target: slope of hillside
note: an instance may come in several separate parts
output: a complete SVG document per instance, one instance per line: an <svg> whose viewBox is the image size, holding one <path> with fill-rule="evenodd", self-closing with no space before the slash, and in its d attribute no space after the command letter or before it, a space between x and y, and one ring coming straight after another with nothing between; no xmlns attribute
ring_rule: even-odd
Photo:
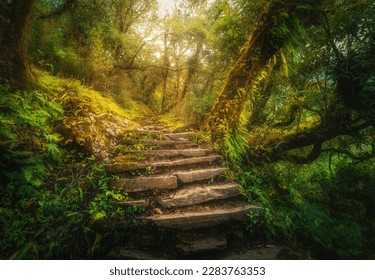
<svg viewBox="0 0 375 280"><path fill-rule="evenodd" d="M119 135L135 129L140 126L133 120L150 113L146 107L132 100L127 100L128 108L123 108L115 103L109 94L103 94L83 86L76 80L53 77L44 72L34 70L35 81L31 91L13 93L5 86L0 86L0 149L1 153L0 166L0 259L15 258L39 258L43 259L60 258L89 258L100 251L99 241L106 239L94 231L93 220L105 217L129 217L133 214L117 208L110 202L124 197L109 190L108 184L111 178L104 170L103 161Z"/></svg>

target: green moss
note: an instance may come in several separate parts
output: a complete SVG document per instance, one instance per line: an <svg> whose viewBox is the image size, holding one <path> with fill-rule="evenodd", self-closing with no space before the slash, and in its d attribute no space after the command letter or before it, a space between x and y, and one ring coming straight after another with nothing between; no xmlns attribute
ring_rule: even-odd
<svg viewBox="0 0 375 280"><path fill-rule="evenodd" d="M160 117L160 121L166 125L169 129L174 130L184 127L187 125L183 117L179 117L172 114L165 114Z"/></svg>
<svg viewBox="0 0 375 280"><path fill-rule="evenodd" d="M77 80L73 79L58 78L50 75L46 72L38 70L34 70L38 77L37 85L44 91L52 95L56 101L63 103L69 102L69 100L77 100L88 103L92 111L98 114L110 113L120 117L126 118L131 120L142 116L146 113L150 114L150 110L144 105L131 99L127 100L128 108L123 108L116 103L110 93L102 93L84 86Z"/></svg>
<svg viewBox="0 0 375 280"><path fill-rule="evenodd" d="M139 119L145 115L151 115L150 110L144 105L128 97L123 104L126 104L126 108L116 103L115 98L111 93L105 92L99 92L82 85L78 80L54 77L45 72L36 69L34 71L37 77L36 86L43 96L51 102L57 103L63 108L64 114L60 130L64 137L63 142L69 144L80 146L90 153L94 153L98 157L104 159L108 157L110 147L116 144L117 137L127 132L131 132L140 125L131 120Z"/></svg>

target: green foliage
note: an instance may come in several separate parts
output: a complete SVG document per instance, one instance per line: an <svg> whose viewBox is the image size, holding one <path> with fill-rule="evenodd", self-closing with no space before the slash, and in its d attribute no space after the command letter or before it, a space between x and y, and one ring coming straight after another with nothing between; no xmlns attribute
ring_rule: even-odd
<svg viewBox="0 0 375 280"><path fill-rule="evenodd" d="M373 258L374 243L373 235L369 233L374 229L374 193L375 189L374 180L374 162L355 164L341 160L335 161L332 175L327 166L327 159L321 159L315 163L305 167L282 164L277 164L273 166L253 168L251 172L244 172L240 178L246 194L249 198L265 207L265 212L250 215L248 227L250 233L260 239L259 232L265 232L267 240L285 243L311 258L337 258L342 259L365 258Z"/></svg>
<svg viewBox="0 0 375 280"><path fill-rule="evenodd" d="M72 259L102 256L106 249L105 245L111 234L100 232L98 225L104 217L107 222L120 219L125 223L132 225L132 218L141 212L138 208L121 209L113 202L125 199L124 195L112 191L109 187L110 176L105 173L103 164L99 164L94 156L78 152L73 149L67 149L62 140L73 136L59 134L64 120L77 108L67 106L69 94L67 90L74 92L84 100L84 87L77 86L75 91L71 91L73 87L67 87L67 81L59 80L39 72L41 83L34 86L40 88L27 92L10 92L6 85L0 85L0 148L1 152L0 167L0 258L33 259ZM104 113L108 109L121 110L97 93L98 98L91 108L85 108L92 112ZM126 116L125 112L121 111L122 116ZM99 102L104 100L102 107Z"/></svg>
<svg viewBox="0 0 375 280"><path fill-rule="evenodd" d="M108 2L103 0L97 1L80 0L73 5L68 3L67 10L58 10L65 5L63 1L39 0L35 2L34 16L31 23L31 33L29 37L28 49L34 65L55 74L78 79L84 83L102 91L111 91L121 98L125 91L133 91L136 78L124 79L121 72L114 69L118 66L126 66L133 63L136 58L141 57L143 40L147 37L140 33L145 30L149 20L155 20L155 15L150 16L150 11L156 11L156 1L128 1L116 0ZM148 57L154 57L147 52Z"/></svg>
<svg viewBox="0 0 375 280"><path fill-rule="evenodd" d="M103 253L105 242L124 238L123 233L98 232L97 225L108 220L131 222L133 216L140 214L140 208L119 209L113 202L124 199L124 195L110 191L109 178L95 158L81 152L90 144L100 151L114 143L121 123L130 130L135 124L122 120L136 118L151 113L146 106L129 98L129 91L137 100L158 110L170 111L173 105L180 116L187 111L198 125L202 124L215 101L231 65L238 57L261 12L274 5L286 8L296 5L290 12L280 12L272 17L269 35L261 45L266 49L283 44L283 50L271 58L273 70L259 69L259 75L249 82L252 88L238 94L249 94L252 104L246 106L233 99L223 109L230 115L235 104L250 110L241 116L245 119L233 128L217 114L218 128L225 131L220 143L227 149L223 152L238 174L245 195L265 208L263 213L251 214L248 229L256 237L285 243L313 258L374 258L375 165L373 160L359 161L332 154L328 158L323 154L314 163L304 166L282 162L262 165L262 161L272 161L271 154L293 143L284 153L290 156L305 156L311 152L312 143L304 147L298 145L315 127L322 128L323 149L361 156L371 153L374 147L373 121L374 117L374 41L375 5L368 0L314 1L217 0L204 12L204 1L186 1L170 16L166 16L163 24L155 12L156 1L98 1L82 0L64 13L43 19L38 18L58 9L63 1L38 0L28 43L29 60L36 66L55 74L76 78L91 86L108 92L106 97L96 91L84 87L76 80L61 80L32 69L39 82L31 92L10 92L6 85L0 85L0 250L2 258L86 258ZM332 139L332 131L368 122L369 128ZM171 129L184 127L184 120L171 114L162 118ZM248 133L246 126L247 114L255 110L261 120ZM176 99L190 100L186 107ZM122 108L112 101L112 96L122 103ZM143 145L133 145L134 149L144 150ZM297 105L298 113L288 120ZM258 166L250 162L250 158L257 160ZM160 89L164 80L165 91ZM145 173L153 173L149 167Z"/></svg>
<svg viewBox="0 0 375 280"><path fill-rule="evenodd" d="M59 104L46 99L40 91L11 93L6 86L2 85L0 88L0 105L1 109L0 118L0 147L2 154L0 163L1 169L0 177L8 182L16 188L27 189L27 185L38 187L42 184L43 179L48 175L48 171L44 166L43 162L50 160L61 161L62 151L57 146L62 136L50 129L52 123L57 121L62 118L63 110Z"/></svg>
<svg viewBox="0 0 375 280"><path fill-rule="evenodd" d="M53 100L59 102L64 111L64 115L59 125L59 132L64 135L61 140L66 144L79 146L82 149L94 154L102 159L107 157L110 149L114 144L117 137L125 131L133 129L137 124L129 120L129 118L135 118L149 112L147 108L143 105L133 101L129 98L129 106L125 109L115 102L111 96L88 88L83 86L79 81L71 79L59 79L43 72L35 70L39 76L38 82L41 90L53 96ZM53 145L49 145L49 150L51 154L55 154L56 150Z"/></svg>
<svg viewBox="0 0 375 280"><path fill-rule="evenodd" d="M169 114L165 114L160 117L160 121L167 127L172 130L175 130L183 127L187 124L184 122L184 118L182 117L177 116L171 113L167 113Z"/></svg>
<svg viewBox="0 0 375 280"><path fill-rule="evenodd" d="M219 53L220 59L224 60L229 58L230 61L236 60L240 51L252 29L254 26L262 5L264 5L264 1L261 0L253 1L240 0L228 1L219 0L221 1L215 1L211 8L209 14L214 20L213 26L212 28L216 38L217 38L215 43L220 51Z"/></svg>
<svg viewBox="0 0 375 280"><path fill-rule="evenodd" d="M227 132L225 136L226 156L233 162L235 162L240 163L245 161L246 160L246 156L247 136L248 132L245 126L246 125L238 125L236 128L231 131L231 133Z"/></svg>
<svg viewBox="0 0 375 280"><path fill-rule="evenodd" d="M54 182L53 190L43 188L29 196L21 195L17 202L5 197L2 201L0 210L2 227L0 249L3 257L13 257L19 259L67 259L88 258L95 253L97 248L92 249L93 243L96 247L100 245L96 239L97 234L102 234L95 228L95 221L105 218L108 220L128 216L126 211L112 204L113 201L124 199L122 195L111 192L108 183L111 178L105 174L103 166L96 164L94 158L84 158L77 160L80 156L70 155L65 159L65 166L55 170L55 175L49 176L49 181Z"/></svg>
<svg viewBox="0 0 375 280"><path fill-rule="evenodd" d="M269 97L259 108L252 103L248 110L260 109L263 117L262 122L253 127L247 139L247 155L258 162L257 166L248 159L238 157L237 166L240 182L244 189L244 193L252 200L264 206L265 212L250 215L249 230L256 238L265 238L258 232L265 233L268 240L285 243L311 258L338 258L342 259L361 258L374 258L374 236L369 233L374 231L374 161L370 158L373 148L373 111L373 77L374 61L371 55L373 47L374 5L369 5L368 1L348 1L337 3L325 1L323 10L316 9L317 1L302 1L306 4L297 7L295 14L282 14L276 20L272 32L276 38L289 38L279 62L274 57L274 77L269 80L269 92L256 90L252 93L260 96L267 93ZM303 166L286 162L266 163L283 159L280 147L288 147L288 141L295 143L284 153L299 159L312 154L312 145L319 145L319 140L306 146L300 145L308 136L303 134L315 127L322 127L323 153L319 150L313 163ZM323 139L328 134L341 126L370 121L368 127L358 132ZM298 113L288 122L284 121L294 106L298 106ZM230 151L236 151L241 149L229 141L228 145ZM274 151L277 156L272 160L267 151ZM304 30L295 17L304 19ZM296 44L302 37L307 41L302 45ZM235 133L225 138L235 137ZM333 148L330 155L325 154ZM266 156L261 158L262 150Z"/></svg>
<svg viewBox="0 0 375 280"><path fill-rule="evenodd" d="M37 67L55 74L61 74L67 76L80 77L80 78L84 77L84 61L73 47L67 44L64 31L62 28L58 28L54 23L47 25L42 22L38 21L34 23L32 34L36 38L30 42L30 47L32 54L32 61Z"/></svg>
<svg viewBox="0 0 375 280"><path fill-rule="evenodd" d="M208 93L201 96L198 96L192 99L188 105L188 110L194 119L194 122L200 125L203 124L203 123L211 110L214 103L217 97L217 94L213 93Z"/></svg>

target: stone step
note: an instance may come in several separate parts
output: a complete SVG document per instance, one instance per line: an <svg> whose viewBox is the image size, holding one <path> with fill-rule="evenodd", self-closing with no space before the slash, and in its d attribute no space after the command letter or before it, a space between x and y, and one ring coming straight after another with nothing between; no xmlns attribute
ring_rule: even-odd
<svg viewBox="0 0 375 280"><path fill-rule="evenodd" d="M223 205L214 207L204 206L184 209L174 212L166 214L157 214L141 218L139 218L145 222L150 222L161 228L167 228L185 230L214 227L228 222L235 221L245 222L247 218L247 213L251 211L262 211L261 207L256 206L246 203L247 204L241 203L237 205Z"/></svg>
<svg viewBox="0 0 375 280"><path fill-rule="evenodd" d="M175 133L170 131L150 130L139 130L135 132L142 136L149 136L153 139L157 139L162 140L162 139L167 140L176 140L174 141L187 140L193 138L196 134L197 133L191 132L177 132Z"/></svg>
<svg viewBox="0 0 375 280"><path fill-rule="evenodd" d="M157 189L158 190L165 190L176 189L178 186L177 177L172 175L166 175L162 176L149 176L139 177L131 179L127 179L125 178L116 180L112 182L111 186L113 190L122 191L128 193L144 191Z"/></svg>
<svg viewBox="0 0 375 280"><path fill-rule="evenodd" d="M117 163L106 165L106 171L110 173L115 173L113 174L129 171L148 169L152 169L153 170L169 168L174 167L181 167L201 164L205 163L210 164L217 162L221 157L218 155L209 155L211 156L196 157L166 161L162 161L140 162L141 163L135 162Z"/></svg>
<svg viewBox="0 0 375 280"><path fill-rule="evenodd" d="M170 132L170 129L164 125L160 124L162 125L149 125L143 126L144 130L153 131L158 131L168 133Z"/></svg>
<svg viewBox="0 0 375 280"><path fill-rule="evenodd" d="M213 179L223 174L224 172L230 170L227 168L223 168L219 167L221 168L197 169L199 170L186 171L176 172L174 173L177 177L180 182L184 184L197 182L207 180Z"/></svg>
<svg viewBox="0 0 375 280"><path fill-rule="evenodd" d="M135 139L154 140L163 140L165 139L164 134L167 133L171 133L171 131L157 130L139 130L135 132L135 134L134 141Z"/></svg>
<svg viewBox="0 0 375 280"><path fill-rule="evenodd" d="M169 139L178 141L182 140L186 140L191 139L195 136L196 136L196 133L192 132L180 132L176 133L165 133L164 136L165 138L169 138Z"/></svg>
<svg viewBox="0 0 375 280"><path fill-rule="evenodd" d="M137 146L143 146L145 150L146 149L181 149L198 148L199 146L200 145L194 144L188 140L177 140L179 141L173 140L140 140L128 139L124 139L120 141L122 145Z"/></svg>
<svg viewBox="0 0 375 280"><path fill-rule="evenodd" d="M125 201L123 201L115 202L116 205L120 207L136 206L143 207L147 207L149 203L147 199L129 199Z"/></svg>
<svg viewBox="0 0 375 280"><path fill-rule="evenodd" d="M167 195L158 199L160 205L165 208L172 208L183 207L198 204L205 202L233 197L239 195L239 185L232 183L227 184L215 185L198 185L186 187L173 193Z"/></svg>
<svg viewBox="0 0 375 280"><path fill-rule="evenodd" d="M147 135L156 136L156 137L161 136L165 133L171 133L170 131L166 132L158 130L149 130L144 129L135 131L137 134L143 135Z"/></svg>
<svg viewBox="0 0 375 280"><path fill-rule="evenodd" d="M200 238L196 240L190 242L186 241L187 242L182 242L176 246L177 248L182 254L187 255L195 254L205 252L216 250L223 250L227 249L227 240L225 236L223 235L220 235L216 236L211 236Z"/></svg>
<svg viewBox="0 0 375 280"><path fill-rule="evenodd" d="M125 139L121 140L121 143L127 145L137 145L141 144L145 146L172 146L178 144L187 144L191 142L188 140L183 140L179 141L173 140L156 140L158 139L145 140L139 139L141 140L131 139Z"/></svg>
<svg viewBox="0 0 375 280"><path fill-rule="evenodd" d="M197 148L199 149L187 149L171 150L173 149L167 150L126 150L121 153L124 154L132 154L140 157L153 158L163 159L167 158L184 157L200 157L208 155L212 153L212 150L208 149L203 149Z"/></svg>
<svg viewBox="0 0 375 280"><path fill-rule="evenodd" d="M108 253L107 258L107 259L120 260L159 260L164 259L149 252L146 252L141 250L129 248L119 248L113 250Z"/></svg>

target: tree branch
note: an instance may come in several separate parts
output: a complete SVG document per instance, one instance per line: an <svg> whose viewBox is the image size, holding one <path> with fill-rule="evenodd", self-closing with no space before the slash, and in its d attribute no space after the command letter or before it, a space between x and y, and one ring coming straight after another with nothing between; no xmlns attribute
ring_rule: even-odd
<svg viewBox="0 0 375 280"><path fill-rule="evenodd" d="M276 139L269 139L265 145L252 145L249 142L248 153L253 160L255 160L260 156L261 159L270 162L274 162L282 160L292 161L298 163L309 163L318 158L321 152L328 150L322 150L323 143L342 135L352 136L357 132L368 127L375 125L375 119L365 121L359 122L349 122L338 125L340 122L331 122L332 126L327 126L319 125L310 129L280 137L280 135L275 135ZM311 153L306 157L300 157L292 155L288 155L287 152L301 148L308 147L313 146ZM263 147L261 151L251 147L254 146ZM349 156L350 152L344 152ZM354 154L351 158L355 158Z"/></svg>
<svg viewBox="0 0 375 280"><path fill-rule="evenodd" d="M289 126L293 123L296 118L297 114L300 112L300 108L298 105L294 104L290 107L290 109L288 113L289 116L284 120L280 122L275 123L273 126L276 127L284 127Z"/></svg>
<svg viewBox="0 0 375 280"><path fill-rule="evenodd" d="M307 164L312 162L317 159L320 155L322 151L322 146L323 142L320 142L313 145L313 148L309 155L305 157L301 157L293 155L282 155L282 159L286 161L291 161L298 164Z"/></svg>
<svg viewBox="0 0 375 280"><path fill-rule="evenodd" d="M350 152L350 151L334 148L330 148L328 149L322 149L322 153L324 152L328 152L334 154L342 154L347 156L354 160L362 162L363 161L368 160L375 157L375 153L373 150L372 153L368 153L359 155L356 155Z"/></svg>

